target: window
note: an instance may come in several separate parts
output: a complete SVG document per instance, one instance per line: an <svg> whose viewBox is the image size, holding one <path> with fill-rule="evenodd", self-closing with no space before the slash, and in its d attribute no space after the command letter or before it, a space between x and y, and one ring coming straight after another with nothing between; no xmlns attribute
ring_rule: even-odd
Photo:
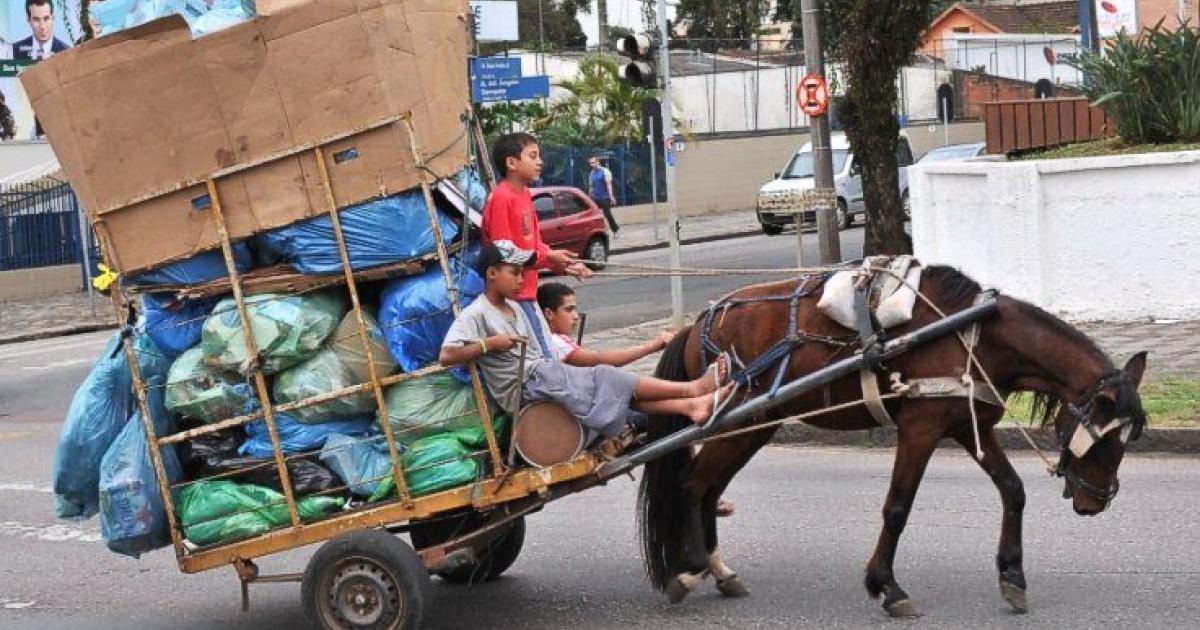
<svg viewBox="0 0 1200 630"><path fill-rule="evenodd" d="M908 141L902 137L898 140L896 157L898 166L903 167L912 165L914 161L912 151Z"/></svg>
<svg viewBox="0 0 1200 630"><path fill-rule="evenodd" d="M557 214L555 210L553 197L549 194L542 194L533 199L535 208L539 221L557 218Z"/></svg>
<svg viewBox="0 0 1200 630"><path fill-rule="evenodd" d="M574 193L566 192L559 195L559 204L562 216L569 216L580 212L587 209L588 205Z"/></svg>
<svg viewBox="0 0 1200 630"><path fill-rule="evenodd" d="M785 169L782 175L782 179L797 179L813 177L813 155L811 151L797 153ZM849 152L845 150L832 150L833 173L837 174L842 171L849 156Z"/></svg>
<svg viewBox="0 0 1200 630"><path fill-rule="evenodd" d="M959 27L953 27L951 32L963 34L967 34L971 33L971 26L961 26Z"/></svg>

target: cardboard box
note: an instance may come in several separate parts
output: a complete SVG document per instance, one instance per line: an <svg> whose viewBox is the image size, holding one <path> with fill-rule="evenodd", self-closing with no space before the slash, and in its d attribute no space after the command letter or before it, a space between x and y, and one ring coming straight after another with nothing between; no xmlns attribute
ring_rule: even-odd
<svg viewBox="0 0 1200 630"><path fill-rule="evenodd" d="M259 0L257 19L193 41L184 20L174 16L95 40L54 56L21 74L21 78L65 173L101 237L112 264L123 273L137 272L220 246L204 180L217 174L217 191L231 236L235 241L330 210L317 168L314 147L322 147L338 208L417 186L420 181L400 115L411 112L419 140L434 172L449 176L468 161L463 115L469 106L467 0Z"/></svg>

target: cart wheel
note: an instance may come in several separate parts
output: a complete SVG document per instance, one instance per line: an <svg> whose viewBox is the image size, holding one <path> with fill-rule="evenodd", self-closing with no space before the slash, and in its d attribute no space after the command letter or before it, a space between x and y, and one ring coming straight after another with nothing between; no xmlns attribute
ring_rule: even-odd
<svg viewBox="0 0 1200 630"><path fill-rule="evenodd" d="M438 572L437 575L447 582L455 584L468 584L495 580L507 570L518 558L522 549L526 530L524 516L513 520L505 530L476 552L478 561L449 571ZM438 544L447 539L446 530L420 529L414 528L410 533L416 546L422 548Z"/></svg>
<svg viewBox="0 0 1200 630"><path fill-rule="evenodd" d="M430 596L430 583L427 571L412 548L400 539L381 531L366 530L344 534L328 542L315 553L308 564L302 581L302 598L304 607L309 616L327 630L415 630L420 627Z"/></svg>

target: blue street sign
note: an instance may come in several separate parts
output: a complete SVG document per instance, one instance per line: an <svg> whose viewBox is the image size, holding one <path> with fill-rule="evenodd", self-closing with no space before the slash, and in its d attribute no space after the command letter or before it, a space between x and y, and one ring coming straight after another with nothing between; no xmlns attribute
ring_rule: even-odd
<svg viewBox="0 0 1200 630"><path fill-rule="evenodd" d="M545 98L549 96L550 85L548 76L538 76L488 80L472 80L472 97L474 102L493 102Z"/></svg>
<svg viewBox="0 0 1200 630"><path fill-rule="evenodd" d="M472 58L470 71L473 80L490 80L515 79L521 77L521 58L491 57Z"/></svg>

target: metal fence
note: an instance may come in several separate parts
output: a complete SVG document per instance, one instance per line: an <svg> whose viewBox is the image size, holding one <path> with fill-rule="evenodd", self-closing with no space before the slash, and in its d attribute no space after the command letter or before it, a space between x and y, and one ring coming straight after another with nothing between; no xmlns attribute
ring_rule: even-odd
<svg viewBox="0 0 1200 630"><path fill-rule="evenodd" d="M86 258L81 246L80 209L76 198L68 183L51 180L40 181L0 187L0 271L32 268L79 263ZM100 254L90 226L84 226L82 231L86 233L88 252L93 269Z"/></svg>
<svg viewBox="0 0 1200 630"><path fill-rule="evenodd" d="M542 174L542 185L574 186L588 193L590 169L587 162L590 157L599 155L607 168L612 172L614 192L618 206L650 203L652 198L650 147L645 143L609 146L570 146L544 143L539 146L545 164ZM658 202L666 201L665 167L661 153L656 156Z"/></svg>

